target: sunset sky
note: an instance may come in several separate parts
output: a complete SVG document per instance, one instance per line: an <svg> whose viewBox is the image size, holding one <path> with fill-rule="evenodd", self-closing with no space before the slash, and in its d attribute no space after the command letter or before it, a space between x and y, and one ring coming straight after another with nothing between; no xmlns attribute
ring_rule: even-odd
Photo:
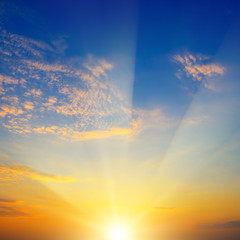
<svg viewBox="0 0 240 240"><path fill-rule="evenodd" d="M233 0L214 1L134 0L57 0L0 0L0 239L9 240L240 240L240 54L240 2Z"/></svg>

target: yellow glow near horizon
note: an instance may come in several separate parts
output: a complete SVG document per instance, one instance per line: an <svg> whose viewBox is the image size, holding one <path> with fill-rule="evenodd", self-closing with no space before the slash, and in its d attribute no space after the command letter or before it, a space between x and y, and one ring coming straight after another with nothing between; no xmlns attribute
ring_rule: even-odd
<svg viewBox="0 0 240 240"><path fill-rule="evenodd" d="M130 234L129 230L126 226L119 224L115 224L117 225L113 225L108 231L108 239L111 240L130 240Z"/></svg>

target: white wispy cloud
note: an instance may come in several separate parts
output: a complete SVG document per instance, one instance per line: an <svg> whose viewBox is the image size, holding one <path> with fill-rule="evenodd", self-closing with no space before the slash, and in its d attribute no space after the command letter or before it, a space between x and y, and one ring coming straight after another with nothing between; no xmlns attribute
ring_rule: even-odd
<svg viewBox="0 0 240 240"><path fill-rule="evenodd" d="M184 74L188 77L191 77L193 81L198 82L202 82L204 87L211 90L216 90L216 82L215 80L218 75L223 75L226 70L226 68L217 63L215 63L211 62L211 58L208 56L197 54L186 53L183 55L175 55L173 58L174 61L180 64L181 68L177 72L176 76L181 79Z"/></svg>

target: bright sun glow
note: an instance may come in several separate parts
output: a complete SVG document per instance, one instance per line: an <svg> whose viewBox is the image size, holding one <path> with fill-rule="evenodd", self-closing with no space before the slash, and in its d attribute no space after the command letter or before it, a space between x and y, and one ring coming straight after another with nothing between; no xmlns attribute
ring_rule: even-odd
<svg viewBox="0 0 240 240"><path fill-rule="evenodd" d="M128 230L126 226L120 225L116 225L112 226L109 230L109 240L129 240L129 235L130 235Z"/></svg>

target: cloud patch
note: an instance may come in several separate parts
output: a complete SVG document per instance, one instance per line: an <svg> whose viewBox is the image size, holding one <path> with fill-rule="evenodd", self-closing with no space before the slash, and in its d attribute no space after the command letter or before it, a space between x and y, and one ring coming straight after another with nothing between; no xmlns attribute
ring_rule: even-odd
<svg viewBox="0 0 240 240"><path fill-rule="evenodd" d="M108 71L113 70L114 65L104 59L98 59L93 56L89 56L84 59L67 59L59 56L51 46L46 43L27 38L16 34L11 34L4 30L0 35L0 47L5 50L0 52L2 61L0 65L0 116L1 124L11 132L21 134L49 134L54 135L62 139L79 140L84 140L104 138L115 136L131 135L136 127L133 123L137 120L132 118L132 112L131 107L123 95L108 78Z"/></svg>
<svg viewBox="0 0 240 240"><path fill-rule="evenodd" d="M1 206L0 204L0 217L20 217L27 216L29 215L22 210L22 209L6 206Z"/></svg>
<svg viewBox="0 0 240 240"><path fill-rule="evenodd" d="M174 119L167 118L160 109L147 110L141 109L133 109L127 98L113 83L109 76L109 72L114 70L114 64L104 59L100 59L90 55L84 58L72 59L63 58L63 55L57 55L56 51L49 44L39 41L34 40L15 34L8 33L4 30L0 34L0 45L5 51L0 53L1 60L0 67L0 122L2 126L9 130L9 132L17 134L33 134L53 136L69 141L80 141L118 137L130 137L135 135L146 129L153 128L162 129L167 128L173 125Z"/></svg>
<svg viewBox="0 0 240 240"><path fill-rule="evenodd" d="M0 198L0 217L22 217L27 216L30 214L26 213L25 209L22 208L18 205L22 203L22 201L18 201L10 199L2 198Z"/></svg>
<svg viewBox="0 0 240 240"><path fill-rule="evenodd" d="M216 90L216 77L225 73L226 69L226 68L217 63L212 62L210 57L203 55L199 54L195 54L187 53L183 55L175 55L173 58L174 61L178 63L181 67L178 71L176 75L179 79L183 79L182 78L185 74L187 77L191 77L193 81L202 83L204 87L210 90Z"/></svg>
<svg viewBox="0 0 240 240"><path fill-rule="evenodd" d="M0 198L0 204L4 203L4 204L8 203L12 204L15 203L13 204L18 203L21 201L17 201L9 199Z"/></svg>
<svg viewBox="0 0 240 240"><path fill-rule="evenodd" d="M84 59L63 59L62 55L59 56L53 48L46 43L27 38L16 34L11 34L4 30L0 34L0 47L5 50L0 52L0 56L2 60L0 64L0 118L1 124L11 132L19 134L45 134L57 136L63 139L80 141L84 140L97 139L118 136L126 136L133 135L138 126L140 115L132 110L123 93L120 92L108 77L108 72L114 70L114 64L109 62L104 59L98 59L93 56L89 56Z"/></svg>
<svg viewBox="0 0 240 240"><path fill-rule="evenodd" d="M238 220L234 221L231 221L223 223L213 224L201 224L197 225L198 228L213 229L225 229L240 228L240 221Z"/></svg>
<svg viewBox="0 0 240 240"><path fill-rule="evenodd" d="M0 181L14 181L20 178L29 178L35 180L49 181L62 182L70 182L75 181L75 179L68 177L64 177L56 175L49 174L38 171L24 165L20 164L16 164L10 165L0 164ZM1 198L0 201L1 203Z"/></svg>

